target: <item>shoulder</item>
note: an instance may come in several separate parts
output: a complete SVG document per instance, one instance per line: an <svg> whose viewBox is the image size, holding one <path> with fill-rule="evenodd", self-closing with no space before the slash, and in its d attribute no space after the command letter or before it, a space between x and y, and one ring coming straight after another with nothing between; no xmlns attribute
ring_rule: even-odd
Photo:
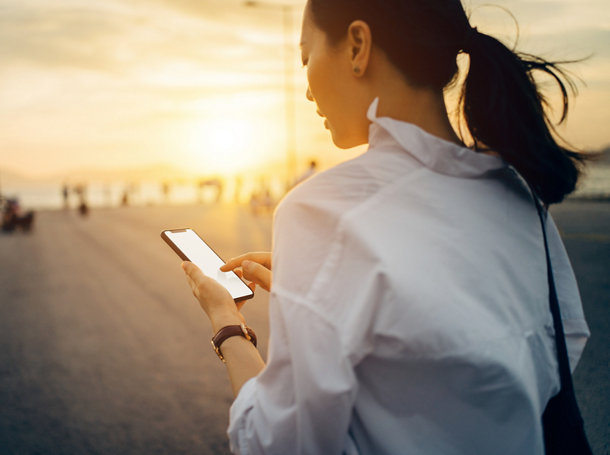
<svg viewBox="0 0 610 455"><path fill-rule="evenodd" d="M285 211L291 211L305 206L312 207L319 205L325 205L329 200L336 204L346 205L356 202L368 193L375 179L371 169L367 167L368 158L365 154L335 166L327 170L314 175L291 190L282 201L278 208L278 213Z"/></svg>
<svg viewBox="0 0 610 455"><path fill-rule="evenodd" d="M384 174L384 164L385 158L369 151L351 160L342 163L330 169L315 175L306 181L298 185L286 195L277 208L275 215L274 226L277 231L301 232L305 234L310 232L327 234L335 228L339 219L363 203L399 174L394 167L393 171L394 175Z"/></svg>
<svg viewBox="0 0 610 455"><path fill-rule="evenodd" d="M314 278L327 260L329 254L340 240L339 235L340 227L347 215L366 203L387 185L387 181L397 178L401 173L395 167L384 165L387 158L380 156L373 156L368 152L360 156L316 175L294 188L282 201L275 212L273 243L274 284L304 296L309 290ZM393 169L391 174L384 169Z"/></svg>

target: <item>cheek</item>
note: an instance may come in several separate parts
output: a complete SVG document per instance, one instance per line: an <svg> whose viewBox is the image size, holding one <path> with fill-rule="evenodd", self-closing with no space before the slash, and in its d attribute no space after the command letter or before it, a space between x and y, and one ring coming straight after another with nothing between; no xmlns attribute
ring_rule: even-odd
<svg viewBox="0 0 610 455"><path fill-rule="evenodd" d="M336 97L336 75L333 74L331 66L333 64L327 59L314 58L310 60L307 69L307 77L310 90L313 97L316 103L325 115L329 113L324 109L328 109L329 102Z"/></svg>
<svg viewBox="0 0 610 455"><path fill-rule="evenodd" d="M307 68L307 78L309 90L310 95L316 103L317 104L319 100L319 78L317 74L315 65L310 64Z"/></svg>
<svg viewBox="0 0 610 455"><path fill-rule="evenodd" d="M311 95L321 113L327 118L333 141L338 148L349 148L364 143L353 130L356 122L351 104L352 97L347 84L335 60L331 59L318 59L310 56L307 68L307 79Z"/></svg>

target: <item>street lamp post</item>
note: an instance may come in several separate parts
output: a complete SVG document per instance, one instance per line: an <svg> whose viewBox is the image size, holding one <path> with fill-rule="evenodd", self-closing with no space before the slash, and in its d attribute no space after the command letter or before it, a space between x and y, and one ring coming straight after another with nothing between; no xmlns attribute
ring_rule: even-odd
<svg viewBox="0 0 610 455"><path fill-rule="evenodd" d="M296 178L296 106L293 86L294 80L294 43L291 42L291 35L293 28L293 13L296 7L295 5L277 4L261 1L250 0L243 2L245 6L271 9L282 12L283 18L284 48L284 68L285 102L285 121L286 175L288 186L292 185Z"/></svg>

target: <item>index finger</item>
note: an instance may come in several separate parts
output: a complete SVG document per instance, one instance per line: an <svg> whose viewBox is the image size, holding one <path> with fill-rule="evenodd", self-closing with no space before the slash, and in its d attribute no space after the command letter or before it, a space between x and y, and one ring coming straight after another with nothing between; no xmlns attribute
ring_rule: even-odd
<svg viewBox="0 0 610 455"><path fill-rule="evenodd" d="M219 269L222 271L229 271L241 266L243 261L248 260L258 263L266 267L266 268L271 269L271 254L268 252L249 252L231 259L224 265Z"/></svg>

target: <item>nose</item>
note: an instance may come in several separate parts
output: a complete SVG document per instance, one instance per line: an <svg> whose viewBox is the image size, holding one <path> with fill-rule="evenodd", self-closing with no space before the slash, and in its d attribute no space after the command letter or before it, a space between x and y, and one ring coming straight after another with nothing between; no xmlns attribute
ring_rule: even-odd
<svg viewBox="0 0 610 455"><path fill-rule="evenodd" d="M308 100L313 102L314 100L314 99L311 93L309 86L308 85L306 92L306 97Z"/></svg>

